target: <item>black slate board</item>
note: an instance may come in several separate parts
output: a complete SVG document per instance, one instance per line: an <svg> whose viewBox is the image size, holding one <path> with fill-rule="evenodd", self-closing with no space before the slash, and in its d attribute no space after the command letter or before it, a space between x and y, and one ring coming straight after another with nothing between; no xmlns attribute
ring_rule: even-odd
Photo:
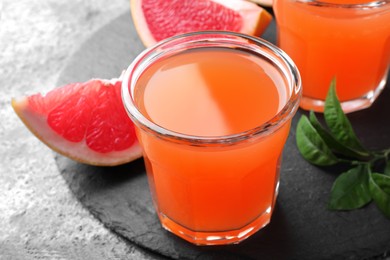
<svg viewBox="0 0 390 260"><path fill-rule="evenodd" d="M270 225L238 245L207 247L194 246L178 238L161 228L152 204L142 159L120 167L94 167L80 164L56 154L56 161L62 175L77 198L88 210L108 228L135 244L159 254L176 259L362 259L381 255L390 250L390 220L385 218L373 204L354 212L332 212L325 209L331 186L336 176L342 169L336 167L321 169L309 164L300 157L295 145L295 129L297 120L304 111L299 111L294 119L290 136L286 144L281 172L281 180L280 193ZM116 78L138 53L144 49L135 32L129 13L125 13L98 31L76 52L63 71L59 81L59 85L96 78ZM385 148L390 146L390 90L388 86L373 106L369 109L349 115L358 135L369 148ZM262 37L275 43L275 25L274 22Z"/></svg>

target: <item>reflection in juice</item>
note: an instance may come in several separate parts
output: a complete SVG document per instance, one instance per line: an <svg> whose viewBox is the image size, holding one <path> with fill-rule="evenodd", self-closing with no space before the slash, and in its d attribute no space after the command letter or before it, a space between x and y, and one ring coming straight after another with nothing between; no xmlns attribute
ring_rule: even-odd
<svg viewBox="0 0 390 260"><path fill-rule="evenodd" d="M369 106L384 86L390 60L390 3L382 2L382 7L362 8L357 6L341 7L334 5L321 5L319 1L312 1L308 2L296 0L275 0L274 9L278 25L278 44L296 63L301 74L303 87L303 97L301 106L306 109L322 110L312 106L307 100L324 100L331 81L335 76L337 80L337 92L341 102L355 100L365 97L372 100L365 104L356 102L355 107L345 108L351 111ZM366 0L324 0L325 3L342 4L360 4L370 2Z"/></svg>
<svg viewBox="0 0 390 260"><path fill-rule="evenodd" d="M203 244L218 244L218 238L231 239L230 243L239 241L255 232L269 222L275 200L279 177L280 156L290 128L290 120L280 128L266 137L255 138L242 142L217 146L190 144L180 140L173 142L139 129L137 134L144 151L144 156L150 185L158 214L163 225L174 233L194 243ZM278 70L267 61L239 50L213 47L191 50L157 61L146 70L137 81L134 98L137 107L149 120L162 127L183 134L202 137L213 137L231 135L250 130L273 118L285 105L291 94Z"/></svg>

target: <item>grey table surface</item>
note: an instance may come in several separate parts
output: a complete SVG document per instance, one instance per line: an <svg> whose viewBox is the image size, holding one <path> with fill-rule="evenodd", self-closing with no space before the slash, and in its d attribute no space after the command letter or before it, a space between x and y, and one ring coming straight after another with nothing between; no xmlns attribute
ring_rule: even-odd
<svg viewBox="0 0 390 260"><path fill-rule="evenodd" d="M39 92L45 92L55 87L62 70L72 56L87 39L102 27L128 11L129 0L108 1L104 0L70 0L66 1L52 0L0 0L0 135L0 259L152 259L161 258L130 244L107 229L98 221L76 200L58 171L54 159L53 152L37 140L24 126L13 112L10 103L12 97Z"/></svg>
<svg viewBox="0 0 390 260"><path fill-rule="evenodd" d="M12 110L10 103L12 97L39 92L45 92L55 87L59 76L67 61L83 42L103 26L129 10L129 0L70 0L66 1L52 0L0 0L0 167L0 259L155 259L155 257L127 243L104 227L77 201L58 172L52 151L38 141L24 126Z"/></svg>

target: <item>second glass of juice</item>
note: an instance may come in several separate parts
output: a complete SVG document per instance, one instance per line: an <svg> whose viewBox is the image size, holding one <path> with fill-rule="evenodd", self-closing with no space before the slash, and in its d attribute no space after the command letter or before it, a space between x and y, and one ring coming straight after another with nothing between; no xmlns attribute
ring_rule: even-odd
<svg viewBox="0 0 390 260"><path fill-rule="evenodd" d="M268 42L249 36L231 32L198 32L178 36L168 39L141 53L127 69L122 85L122 98L129 115L136 125L138 138L143 149L149 184L157 214L164 228L192 243L199 245L210 245L238 243L269 223L274 207L279 185L279 174L282 150L289 133L291 118L295 114L300 100L301 88L300 76L292 60L282 51Z"/></svg>
<svg viewBox="0 0 390 260"><path fill-rule="evenodd" d="M295 62L302 76L303 88L303 95L301 103L302 108L322 112L324 108L324 102L331 82L334 77L337 83L337 93L344 111L351 112L363 109L370 106L382 91L386 82L390 61L390 1L353 0L275 0L273 5L278 27L278 46L284 50Z"/></svg>

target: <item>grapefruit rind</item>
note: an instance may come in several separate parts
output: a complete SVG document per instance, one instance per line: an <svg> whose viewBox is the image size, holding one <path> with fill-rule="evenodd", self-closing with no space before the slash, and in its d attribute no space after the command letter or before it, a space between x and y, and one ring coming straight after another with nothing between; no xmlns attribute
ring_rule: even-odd
<svg viewBox="0 0 390 260"><path fill-rule="evenodd" d="M262 8L254 3L244 0L212 0L212 1L232 10L240 14L243 19L243 24L242 28L238 32L255 36L260 36L266 29L272 20L272 15ZM149 29L146 19L142 10L142 0L131 0L131 12L133 20L134 25L139 36L141 40L145 47L149 47L156 43L156 41ZM187 33L196 30L192 29L181 33ZM195 31L199 31L203 28L199 28ZM162 27L161 30L165 30Z"/></svg>
<svg viewBox="0 0 390 260"><path fill-rule="evenodd" d="M268 7L272 7L273 5L273 0L248 0L248 1L258 4L262 6Z"/></svg>
<svg viewBox="0 0 390 260"><path fill-rule="evenodd" d="M257 36L260 36L265 30L271 21L272 19L272 15L262 8L250 2L239 0L213 0L213 1L233 10L239 13L243 17L244 21L243 26L240 32L246 34Z"/></svg>
<svg viewBox="0 0 390 260"><path fill-rule="evenodd" d="M151 46L152 45L156 42L154 38L148 29L147 30L148 26L147 23L142 11L142 1L138 0L131 0L131 13L134 25L139 36L143 44L147 47Z"/></svg>
<svg viewBox="0 0 390 260"><path fill-rule="evenodd" d="M28 129L43 143L56 152L71 159L85 164L97 166L115 166L127 163L142 157L142 149L139 144L138 139L134 141L133 145L126 149L119 151L113 151L106 153L101 153L91 150L86 144L85 139L80 142L71 142L65 139L50 128L47 122L47 116L35 111L29 108L29 102L28 97L25 96L20 98L13 98L11 104L15 112Z"/></svg>

